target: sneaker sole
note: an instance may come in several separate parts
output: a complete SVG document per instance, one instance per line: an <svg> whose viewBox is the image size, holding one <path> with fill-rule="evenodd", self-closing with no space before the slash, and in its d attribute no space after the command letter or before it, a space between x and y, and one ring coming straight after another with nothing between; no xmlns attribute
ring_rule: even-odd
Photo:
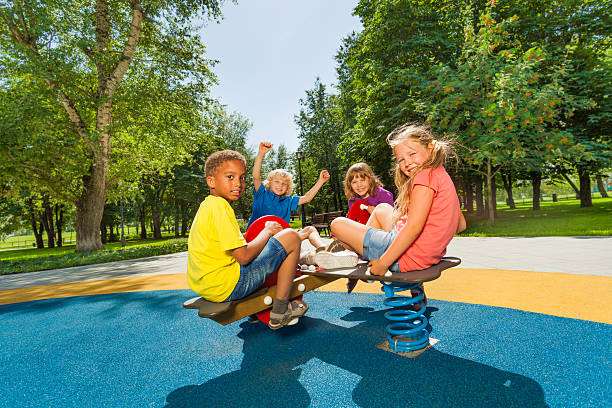
<svg viewBox="0 0 612 408"><path fill-rule="evenodd" d="M357 265L358 261L358 257L356 254L352 253L345 254L341 253L320 252L315 255L315 259L320 267L330 269L334 268L353 267Z"/></svg>
<svg viewBox="0 0 612 408"><path fill-rule="evenodd" d="M289 322L284 324L274 325L270 322L269 324L268 322L268 327L273 330L277 330L285 326L291 326L297 324L299 321L299 317L295 317L290 321Z"/></svg>

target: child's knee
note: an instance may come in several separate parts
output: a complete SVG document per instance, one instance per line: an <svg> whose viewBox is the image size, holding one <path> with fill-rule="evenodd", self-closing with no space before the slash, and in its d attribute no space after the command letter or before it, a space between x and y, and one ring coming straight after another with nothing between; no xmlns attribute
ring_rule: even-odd
<svg viewBox="0 0 612 408"><path fill-rule="evenodd" d="M342 225L344 222L345 218L343 217L338 217L340 218L335 218L330 224L330 228L332 232Z"/></svg>
<svg viewBox="0 0 612 408"><path fill-rule="evenodd" d="M286 228L274 236L278 239L285 249L288 252L292 251L300 247L302 239L301 239L299 234L294 230Z"/></svg>
<svg viewBox="0 0 612 408"><path fill-rule="evenodd" d="M386 212L394 210L393 209L393 208L390 204L386 203L379 203L375 208L376 211L382 211Z"/></svg>

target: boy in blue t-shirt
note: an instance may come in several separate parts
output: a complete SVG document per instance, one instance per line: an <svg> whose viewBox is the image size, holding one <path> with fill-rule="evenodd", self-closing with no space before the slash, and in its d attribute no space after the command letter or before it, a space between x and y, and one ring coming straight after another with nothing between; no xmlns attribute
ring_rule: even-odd
<svg viewBox="0 0 612 408"><path fill-rule="evenodd" d="M262 183L261 178L261 169L264 157L272 148L273 144L269 142L260 142L259 149L253 169L254 197L252 208L252 213L247 228L256 220L262 216L273 215L280 217L289 223L291 211L297 210L298 206L309 202L313 199L320 189L330 178L329 172L326 170L321 171L318 179L314 186L303 196L291 196L293 188L293 179L291 174L287 171L283 169L275 169L269 173L266 180ZM309 226L302 229L299 233L302 240L310 238L311 234L316 233L316 239L313 235L311 242L315 247L320 243L320 239L316 240L318 237L315 227Z"/></svg>

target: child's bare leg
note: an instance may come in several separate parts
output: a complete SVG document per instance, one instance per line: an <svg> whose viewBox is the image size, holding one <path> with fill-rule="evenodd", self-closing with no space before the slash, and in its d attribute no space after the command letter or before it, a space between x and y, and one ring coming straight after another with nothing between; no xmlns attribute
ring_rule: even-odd
<svg viewBox="0 0 612 408"><path fill-rule="evenodd" d="M393 211L393 207L387 203L382 203L377 205L374 210L370 216L366 225L372 227L386 231L390 231L392 225Z"/></svg>
<svg viewBox="0 0 612 408"><path fill-rule="evenodd" d="M297 267L301 244L301 240L299 235L296 231L289 229L285 229L274 236L283 246L288 255L278 268L276 296L279 299L286 300L288 299Z"/></svg>
<svg viewBox="0 0 612 408"><path fill-rule="evenodd" d="M363 243L366 232L370 227L344 217L340 217L333 220L330 226L331 231L336 238L349 246L360 255L363 255Z"/></svg>
<svg viewBox="0 0 612 408"><path fill-rule="evenodd" d="M301 241L308 239L311 244L316 248L320 247L325 246L325 244L315 227L311 226L307 226L298 232Z"/></svg>

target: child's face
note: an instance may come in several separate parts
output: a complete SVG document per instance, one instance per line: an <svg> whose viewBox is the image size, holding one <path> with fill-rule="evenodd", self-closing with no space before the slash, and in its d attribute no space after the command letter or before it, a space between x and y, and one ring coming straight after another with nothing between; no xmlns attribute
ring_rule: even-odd
<svg viewBox="0 0 612 408"><path fill-rule="evenodd" d="M222 197L229 201L236 201L244 191L245 187L246 169L243 163L238 160L229 160L222 163L217 169L213 176L208 176L206 180L210 188L212 195Z"/></svg>
<svg viewBox="0 0 612 408"><path fill-rule="evenodd" d="M429 158L433 149L433 145L430 143L429 145L425 146L415 140L410 139L395 146L393 150L401 172L408 177L416 167L426 162Z"/></svg>
<svg viewBox="0 0 612 408"><path fill-rule="evenodd" d="M282 196L287 192L289 185L287 181L281 178L277 177L276 177L269 181L269 189L275 194L279 196Z"/></svg>
<svg viewBox="0 0 612 408"><path fill-rule="evenodd" d="M370 180L362 174L356 174L351 181L350 184L352 191L358 196L365 198L369 195L368 192L370 188Z"/></svg>

